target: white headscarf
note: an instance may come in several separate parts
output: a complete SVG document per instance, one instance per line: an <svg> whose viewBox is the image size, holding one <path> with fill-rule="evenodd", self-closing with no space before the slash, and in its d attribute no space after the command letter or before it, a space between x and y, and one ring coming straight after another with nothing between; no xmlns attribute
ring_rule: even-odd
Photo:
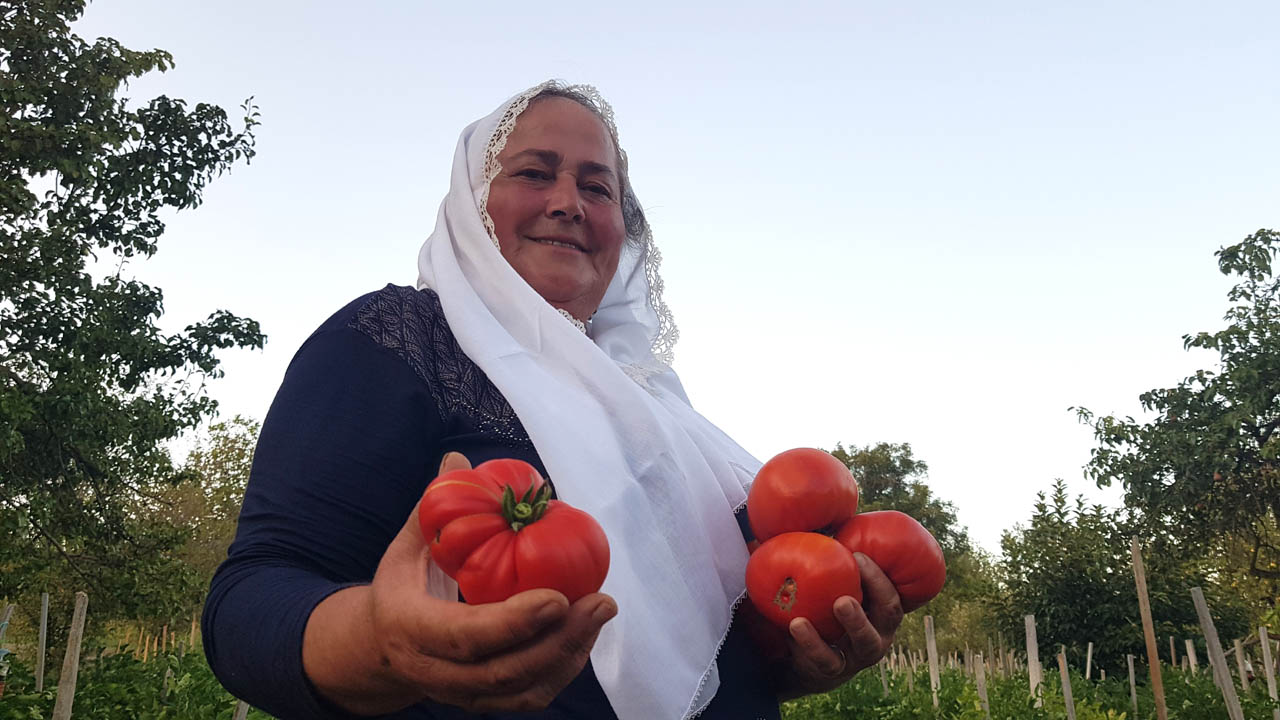
<svg viewBox="0 0 1280 720"><path fill-rule="evenodd" d="M630 237L600 307L585 334L531 288L501 256L486 208L490 183L500 170L497 158L529 100L545 89L565 87L551 81L524 91L463 131L456 150L449 192L441 206L435 228L420 251L418 287L435 290L459 345L504 395L524 425L561 498L597 518L609 539L612 563L602 590L617 599L618 615L603 627L591 655L594 672L621 720L658 720L688 717L702 711L720 686L715 659L729 628L734 606L742 598L747 552L733 512L742 505L759 462L692 408L669 361L675 331L660 295L656 251L646 227L642 237ZM593 100L617 145L611 110L592 88L574 85L571 89Z"/></svg>

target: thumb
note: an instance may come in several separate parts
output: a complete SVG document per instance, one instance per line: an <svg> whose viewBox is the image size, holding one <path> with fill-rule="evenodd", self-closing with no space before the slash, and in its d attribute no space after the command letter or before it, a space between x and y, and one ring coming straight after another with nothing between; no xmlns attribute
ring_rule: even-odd
<svg viewBox="0 0 1280 720"><path fill-rule="evenodd" d="M445 454L443 458L438 472L438 476L456 470L467 470L472 469L472 465L468 459L460 452L452 451Z"/></svg>

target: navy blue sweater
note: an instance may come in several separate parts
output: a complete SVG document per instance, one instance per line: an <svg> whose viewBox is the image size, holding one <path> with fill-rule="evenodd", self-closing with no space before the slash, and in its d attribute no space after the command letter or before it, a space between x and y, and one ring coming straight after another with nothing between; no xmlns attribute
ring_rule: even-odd
<svg viewBox="0 0 1280 720"><path fill-rule="evenodd" d="M304 627L313 608L329 594L349 586L370 582L381 555L409 516L447 451L461 451L474 465L500 456L528 461L546 475L545 468L511 407L479 368L458 348L434 292L391 286L353 301L327 321L298 349L263 424L234 542L213 580L203 616L204 643L210 665L226 689L255 706L283 719L351 719L319 696L303 673L301 649ZM768 670L736 623L719 655L720 690L702 717L708 720L777 719L779 712ZM615 716L589 664L544 713L476 716L448 706L424 703L384 717L405 720L472 718L609 719Z"/></svg>

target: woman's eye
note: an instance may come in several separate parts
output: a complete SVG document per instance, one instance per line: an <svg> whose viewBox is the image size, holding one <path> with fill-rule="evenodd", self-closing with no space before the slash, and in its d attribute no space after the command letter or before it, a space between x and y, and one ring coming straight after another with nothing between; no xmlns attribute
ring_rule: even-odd
<svg viewBox="0 0 1280 720"><path fill-rule="evenodd" d="M586 189L591 192L606 197L613 197L608 187L598 185L588 185Z"/></svg>
<svg viewBox="0 0 1280 720"><path fill-rule="evenodd" d="M517 177L523 177L541 180L545 180L550 179L550 175L548 172L538 169L531 168L521 170L515 173Z"/></svg>

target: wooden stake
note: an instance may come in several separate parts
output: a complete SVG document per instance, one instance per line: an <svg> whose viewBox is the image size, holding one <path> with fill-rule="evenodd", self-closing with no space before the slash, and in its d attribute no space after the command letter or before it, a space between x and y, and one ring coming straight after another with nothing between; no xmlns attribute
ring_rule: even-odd
<svg viewBox="0 0 1280 720"><path fill-rule="evenodd" d="M1026 637L1027 665L1029 677L1029 687L1031 696L1035 699L1035 707L1042 707L1042 702L1039 691L1039 687L1041 683L1041 669L1038 656L1038 643L1034 615L1029 614L1024 617Z"/></svg>
<svg viewBox="0 0 1280 720"><path fill-rule="evenodd" d="M15 604L8 604L0 615L0 643L2 643L9 623L16 606Z"/></svg>
<svg viewBox="0 0 1280 720"><path fill-rule="evenodd" d="M1179 665L1178 658L1176 654L1176 649L1174 637L1171 635L1169 638L1169 644L1171 660L1170 663L1172 668L1177 669Z"/></svg>
<svg viewBox="0 0 1280 720"><path fill-rule="evenodd" d="M929 662L930 685L931 687L933 705L936 709L939 705L938 692L940 688L940 676L933 617L928 615L924 619L927 649Z"/></svg>
<svg viewBox="0 0 1280 720"><path fill-rule="evenodd" d="M1201 588L1193 586L1191 593L1196 609L1202 631L1205 637L1210 661L1217 677L1231 720L1245 720L1234 685L1230 680L1230 675L1218 635Z"/></svg>
<svg viewBox="0 0 1280 720"><path fill-rule="evenodd" d="M1127 657L1127 662L1129 674L1129 683L1131 698L1131 702L1135 719L1138 715L1138 704L1136 692L1136 686L1134 666L1134 656L1130 653Z"/></svg>
<svg viewBox="0 0 1280 720"><path fill-rule="evenodd" d="M1276 668L1272 654L1266 626L1260 626L1258 632L1262 649L1263 669L1266 681L1269 697L1274 701L1278 700L1276 678ZM1280 720L1280 709L1273 710L1273 720Z"/></svg>
<svg viewBox="0 0 1280 720"><path fill-rule="evenodd" d="M167 653L168 649L168 625L167 623L163 625L159 649L163 652Z"/></svg>
<svg viewBox="0 0 1280 720"><path fill-rule="evenodd" d="M1237 665L1242 691L1247 693L1249 689L1249 683L1247 675L1245 661L1241 639L1234 639L1234 648Z"/></svg>
<svg viewBox="0 0 1280 720"><path fill-rule="evenodd" d="M148 637L143 641L142 650L142 655L141 659L144 663L148 661L150 644L150 638Z"/></svg>
<svg viewBox="0 0 1280 720"><path fill-rule="evenodd" d="M1074 705L1070 680L1065 656L1064 652L1060 651L1057 656L1057 660L1060 671L1064 699L1064 703L1068 720L1076 720L1075 710Z"/></svg>
<svg viewBox="0 0 1280 720"><path fill-rule="evenodd" d="M1193 675L1198 674L1198 666L1197 657L1193 641L1190 639L1184 639L1186 652L1185 656L1189 659L1190 668Z"/></svg>
<svg viewBox="0 0 1280 720"><path fill-rule="evenodd" d="M153 659L159 659L159 635L152 637L152 655Z"/></svg>
<svg viewBox="0 0 1280 720"><path fill-rule="evenodd" d="M886 669L887 661L883 657L879 663L880 677L882 683L883 695L884 697L888 697L889 693L889 687Z"/></svg>
<svg viewBox="0 0 1280 720"><path fill-rule="evenodd" d="M980 653L975 659L975 677L978 695L983 709L986 720L991 720L990 709L985 677L985 669L983 661L983 657Z"/></svg>
<svg viewBox="0 0 1280 720"><path fill-rule="evenodd" d="M193 611L190 630L189 643L190 647L194 648L196 644L197 626L198 628L197 621L198 611Z"/></svg>
<svg viewBox="0 0 1280 720"><path fill-rule="evenodd" d="M1091 679L1092 656L1094 643L1091 640L1087 645L1086 665L1085 678L1087 680Z"/></svg>
<svg viewBox="0 0 1280 720"><path fill-rule="evenodd" d="M246 720L249 709L249 705L243 701L239 701L236 706L235 712L233 716L233 720Z"/></svg>
<svg viewBox="0 0 1280 720"><path fill-rule="evenodd" d="M1164 695L1162 679L1149 598L1138 538L1134 536L1131 541L1131 552L1140 612L1147 652L1151 685L1155 701L1157 720L1168 720L1168 713Z"/></svg>
<svg viewBox="0 0 1280 720"><path fill-rule="evenodd" d="M79 666L81 648L87 611L88 596L85 592L76 592L73 615L52 715L52 720L69 720L71 716Z"/></svg>
<svg viewBox="0 0 1280 720"><path fill-rule="evenodd" d="M37 693L43 691L47 650L47 631L49 607L49 596L48 592L41 592L41 609L40 624L38 632L38 640L37 661L35 673L35 688Z"/></svg>

